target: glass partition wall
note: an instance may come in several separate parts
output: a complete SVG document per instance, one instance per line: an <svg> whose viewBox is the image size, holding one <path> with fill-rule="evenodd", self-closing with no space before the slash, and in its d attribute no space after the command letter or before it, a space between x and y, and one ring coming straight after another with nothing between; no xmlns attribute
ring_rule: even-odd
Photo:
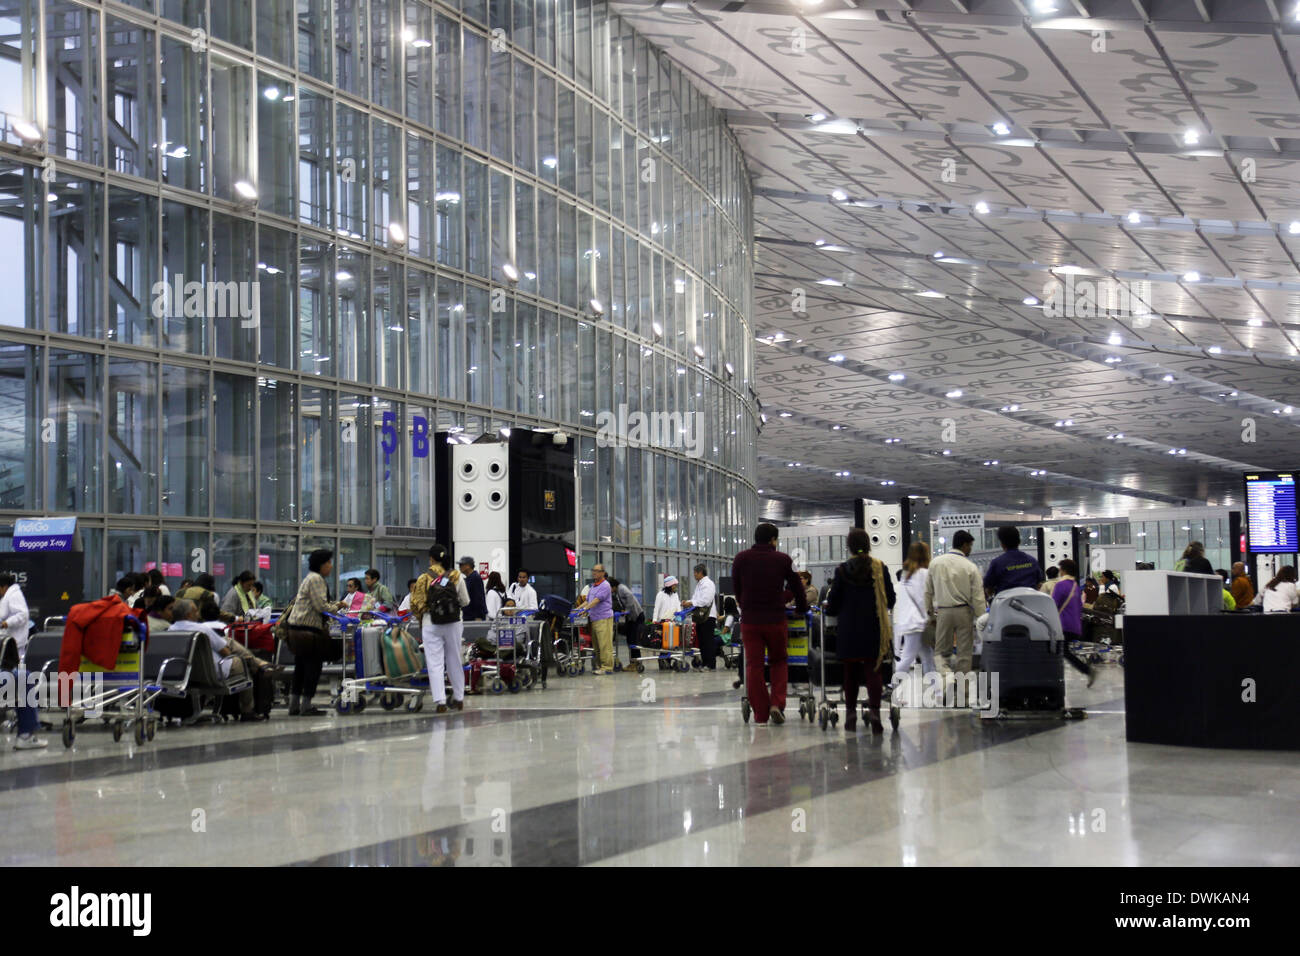
<svg viewBox="0 0 1300 956"><path fill-rule="evenodd" d="M699 559L718 577L749 538L756 515L749 183L738 143L699 90L601 2L432 3L425 0L134 0L0 0L0 269L13 307L0 313L0 527L23 515L78 513L88 556L87 589L102 592L119 572L157 561L172 584L204 567L224 586L246 566L265 578L277 601L287 597L305 549L328 542L352 564L382 565L405 582L406 558L370 542L375 526L432 526L432 463L412 453L416 417L472 437L514 426L562 429L578 437L581 564L613 563L634 587L654 588L656 572L686 576ZM645 440L627 425L636 411L673 423Z"/></svg>

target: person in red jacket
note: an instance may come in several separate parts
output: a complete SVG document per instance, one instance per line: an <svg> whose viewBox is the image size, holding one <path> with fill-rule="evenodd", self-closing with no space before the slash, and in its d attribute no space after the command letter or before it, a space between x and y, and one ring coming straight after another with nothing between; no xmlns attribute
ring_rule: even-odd
<svg viewBox="0 0 1300 956"><path fill-rule="evenodd" d="M790 556L776 550L777 528L769 523L762 523L755 529L755 545L735 556L732 569L733 585L741 614L747 696L757 724L783 723L788 679L786 602L793 597L798 613L803 614L809 611L805 589L794 569ZM770 668L771 691L764 678L764 651Z"/></svg>

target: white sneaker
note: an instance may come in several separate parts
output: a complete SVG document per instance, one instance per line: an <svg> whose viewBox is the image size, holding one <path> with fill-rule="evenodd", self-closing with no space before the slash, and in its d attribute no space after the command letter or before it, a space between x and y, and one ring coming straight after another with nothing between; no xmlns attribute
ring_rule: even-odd
<svg viewBox="0 0 1300 956"><path fill-rule="evenodd" d="M48 741L31 734L26 735L19 735L14 746L15 750L41 749L48 747Z"/></svg>

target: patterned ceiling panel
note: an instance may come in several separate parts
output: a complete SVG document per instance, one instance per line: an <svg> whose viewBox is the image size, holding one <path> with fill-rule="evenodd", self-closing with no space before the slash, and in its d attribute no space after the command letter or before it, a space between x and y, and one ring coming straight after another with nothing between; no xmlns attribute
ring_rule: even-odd
<svg viewBox="0 0 1300 956"><path fill-rule="evenodd" d="M1240 35L1172 33L1162 37L1162 44L1191 94L1210 122L1213 132L1219 135L1270 137L1294 137L1300 129L1300 102L1272 34L1249 36Z"/></svg>
<svg viewBox="0 0 1300 956"><path fill-rule="evenodd" d="M1107 31L1099 47L1090 31L965 22L956 2L941 25L918 25L897 15L729 6L722 12L614 0L635 27L698 77L716 104L730 111L755 184L756 334L789 341L755 346L759 393L769 419L760 440L760 487L844 509L853 497L925 492L940 510L1045 509L1063 515L1128 512L1178 499L1232 501L1244 467L1294 467L1300 416L1282 414L1300 384L1300 322L1300 236L1286 231L1300 216L1300 99L1277 42L1300 64L1300 35L1204 33L1199 23L1162 20L1169 5L1153 4L1152 39L1143 27ZM1044 297L1053 269L1071 265L1126 274L1174 274L1180 281L1151 280L1151 315L1053 311L1019 303L1024 296ZM803 117L819 112L865 125L858 135L811 131ZM835 189L883 203L876 209L825 201ZM1001 138L990 126L1007 119L1038 148ZM1246 279L1252 289L1182 280L1193 269L1208 279ZM1241 442L1242 418L1257 417L1257 442ZM1205 4L1207 17L1227 16L1229 4ZM796 288L807 297L803 313L791 311ZM1048 468L1061 478L1030 478L1030 468ZM946 419L957 426L956 440L943 442ZM1202 129L1200 143L1183 141L1188 128ZM1002 212L1018 205L1034 211L1024 218ZM833 477L847 467L866 483ZM988 216L973 213L980 200L994 208ZM972 264L937 261L935 251ZM1240 223L1231 233L1208 221ZM1275 281L1297 288L1254 288Z"/></svg>
<svg viewBox="0 0 1300 956"><path fill-rule="evenodd" d="M1036 33L1072 77L1082 84L1087 94L1113 129L1180 134L1187 125L1197 121L1196 114L1174 77L1170 75L1157 51L1144 34L1136 31L1107 32L1103 51L1097 51L1090 31L1062 30L1041 30Z"/></svg>

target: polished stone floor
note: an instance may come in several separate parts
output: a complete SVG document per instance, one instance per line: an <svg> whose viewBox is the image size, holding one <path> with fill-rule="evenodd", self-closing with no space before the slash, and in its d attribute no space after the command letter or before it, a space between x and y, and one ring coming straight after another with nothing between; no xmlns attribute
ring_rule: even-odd
<svg viewBox="0 0 1300 956"><path fill-rule="evenodd" d="M288 718L279 710L270 723L162 730L141 748L87 724L67 752L54 733L47 751L15 752L9 737L0 756L1 863L8 865L432 865L649 865L1295 865L1300 862L1300 764L1293 753L1239 753L1125 743L1121 672L1109 666L1092 689L1067 676L1070 704L1089 707L1089 718L1075 722L986 721L955 710L905 709L898 734L823 730L797 719L793 702L784 727L743 724L730 671L552 679L549 688L516 695L471 697L463 714L386 713L376 707L348 717Z"/></svg>

